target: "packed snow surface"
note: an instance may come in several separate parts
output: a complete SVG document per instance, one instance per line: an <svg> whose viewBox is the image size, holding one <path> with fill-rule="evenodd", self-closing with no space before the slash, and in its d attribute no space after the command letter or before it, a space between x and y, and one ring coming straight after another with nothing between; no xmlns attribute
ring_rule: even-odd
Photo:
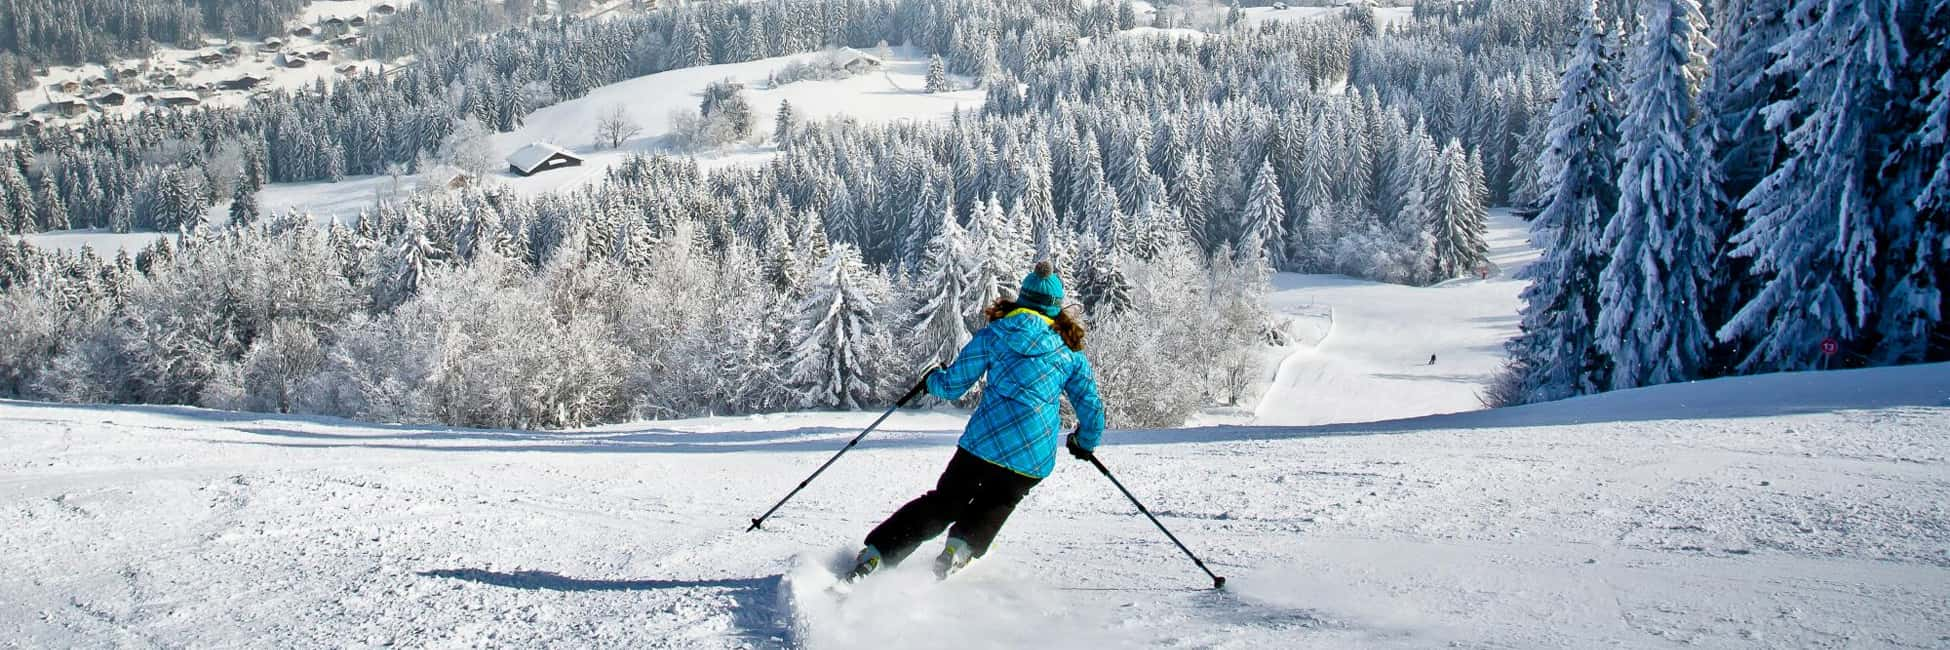
<svg viewBox="0 0 1950 650"><path fill-rule="evenodd" d="M1218 592L1099 475L1069 460L1022 504L990 555L950 582L935 584L920 560L876 578L844 597L828 594L826 568L899 503L927 488L948 456L961 419L950 413L900 414L753 533L743 529L873 415L852 413L691 420L558 433L480 431L156 407L103 407L0 402L0 630L18 647L110 646L883 647L1243 647L1939 646L1950 642L1950 440L1950 365L1745 378L1660 387L1522 408L1367 424L1110 432L1101 458L1231 584Z"/></svg>
<svg viewBox="0 0 1950 650"><path fill-rule="evenodd" d="M1269 303L1274 312L1293 320L1307 345L1297 345L1282 363L1256 413L1258 424L1305 425L1364 421L1481 409L1480 395L1507 358L1501 345L1518 333L1520 295L1526 283L1515 275L1538 257L1528 240L1528 224L1505 210L1492 211L1487 236L1491 264L1478 276L1421 288L1329 275L1278 274Z"/></svg>

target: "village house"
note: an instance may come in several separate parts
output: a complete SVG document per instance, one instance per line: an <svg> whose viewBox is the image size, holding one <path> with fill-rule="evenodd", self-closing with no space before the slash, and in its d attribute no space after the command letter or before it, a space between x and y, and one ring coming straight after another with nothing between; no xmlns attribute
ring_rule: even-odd
<svg viewBox="0 0 1950 650"><path fill-rule="evenodd" d="M260 85L267 81L267 78L254 75L248 73L238 77L220 82L217 85L219 89L226 90L237 90L246 91L255 89Z"/></svg>
<svg viewBox="0 0 1950 650"><path fill-rule="evenodd" d="M85 114L90 111L90 107L85 101L75 98L62 98L51 101L48 105L50 111L59 116L72 118Z"/></svg>
<svg viewBox="0 0 1950 650"><path fill-rule="evenodd" d="M201 105L201 98L189 91L164 91L151 94L149 100L152 104L157 105L176 108L186 108Z"/></svg>
<svg viewBox="0 0 1950 650"><path fill-rule="evenodd" d="M110 88L90 98L91 102L98 106L110 107L113 106L122 106L126 103L128 98L126 94L118 89Z"/></svg>
<svg viewBox="0 0 1950 650"><path fill-rule="evenodd" d="M885 64L881 59L849 47L838 49L834 62L840 68L855 74L860 74L880 69Z"/></svg>
<svg viewBox="0 0 1950 650"><path fill-rule="evenodd" d="M506 160L511 171L524 177L545 171L581 165L584 160L571 152L554 144L537 142L521 148L508 156Z"/></svg>
<svg viewBox="0 0 1950 650"><path fill-rule="evenodd" d="M397 9L394 5L386 3L380 3L372 7L371 11L375 14L384 16L396 13Z"/></svg>
<svg viewBox="0 0 1950 650"><path fill-rule="evenodd" d="M302 38L309 38L315 35L315 30L309 26L300 26L291 32L292 36Z"/></svg>

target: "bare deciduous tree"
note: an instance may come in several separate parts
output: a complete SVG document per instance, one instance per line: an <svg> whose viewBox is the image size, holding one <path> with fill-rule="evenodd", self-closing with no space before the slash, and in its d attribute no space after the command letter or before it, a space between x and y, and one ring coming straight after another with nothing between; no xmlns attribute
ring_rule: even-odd
<svg viewBox="0 0 1950 650"><path fill-rule="evenodd" d="M598 120L596 127L596 137L599 143L607 143L610 148L617 148L624 142L640 133L642 129L631 117L626 109L620 105L616 105L604 113Z"/></svg>

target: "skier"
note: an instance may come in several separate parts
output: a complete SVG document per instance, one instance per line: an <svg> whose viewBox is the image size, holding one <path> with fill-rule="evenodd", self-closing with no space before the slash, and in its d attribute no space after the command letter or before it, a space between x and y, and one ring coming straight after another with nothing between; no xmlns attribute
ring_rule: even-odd
<svg viewBox="0 0 1950 650"><path fill-rule="evenodd" d="M1068 396L1080 425L1065 441L1069 452L1081 460L1090 457L1100 440L1106 422L1091 367L1082 353L1085 328L1063 308L1063 285L1048 262L1041 262L1024 278L1015 300L1001 299L985 311L991 322L964 346L952 364L930 372L921 381L927 393L945 400L957 399L986 374L986 387L954 454L932 490L902 506L868 535L847 581L858 580L885 565L897 565L921 543L947 530L949 536L934 565L935 576L942 579L983 555L1018 502L1054 469L1059 428L1058 395Z"/></svg>

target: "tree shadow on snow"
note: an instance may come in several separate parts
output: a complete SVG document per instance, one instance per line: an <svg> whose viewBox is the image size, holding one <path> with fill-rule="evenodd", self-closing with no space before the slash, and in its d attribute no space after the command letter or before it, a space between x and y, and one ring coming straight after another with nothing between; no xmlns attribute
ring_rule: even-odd
<svg viewBox="0 0 1950 650"><path fill-rule="evenodd" d="M417 572L421 576L433 578L455 579L506 588L574 592L626 591L713 588L780 593L782 576L776 575L757 578L732 578L693 580L634 579L626 580L575 578L548 571L534 570L502 572L479 569L440 569Z"/></svg>
<svg viewBox="0 0 1950 650"><path fill-rule="evenodd" d="M724 590L733 601L730 613L739 636L756 648L789 648L798 646L790 606L789 593L782 574L751 578L731 578L688 580L639 579L595 579L564 576L553 572L536 570L502 572L479 569L440 569L417 572L422 577L459 580L512 589L578 593L702 589Z"/></svg>
<svg viewBox="0 0 1950 650"><path fill-rule="evenodd" d="M342 434L290 430L271 427L231 427L231 431L281 440L209 440L216 443L292 448L349 448L449 452L651 453L674 454L697 453L828 451L837 449L860 430L831 427L809 427L772 431L746 432L700 432L548 433L455 430L394 435ZM862 447L889 448L941 447L954 444L961 431L882 431L862 443Z"/></svg>
<svg viewBox="0 0 1950 650"><path fill-rule="evenodd" d="M1662 385L1522 406L1374 422L1287 427L1245 425L1146 431L1114 431L1109 438L1121 443L1144 444L1390 434L1422 431L1515 428L1698 419L1738 419L1831 413L1841 411L1914 407L1950 407L1950 362L1889 368L1772 374Z"/></svg>

